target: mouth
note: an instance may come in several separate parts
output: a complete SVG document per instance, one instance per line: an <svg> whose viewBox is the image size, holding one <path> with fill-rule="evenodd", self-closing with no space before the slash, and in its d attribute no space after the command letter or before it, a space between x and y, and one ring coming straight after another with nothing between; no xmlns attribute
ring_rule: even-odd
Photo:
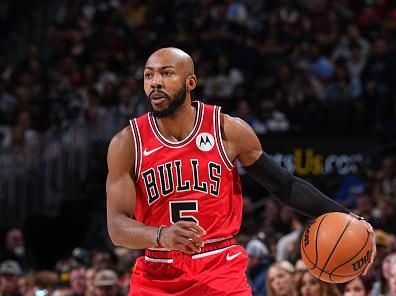
<svg viewBox="0 0 396 296"><path fill-rule="evenodd" d="M165 94L161 92L156 91L156 92L151 93L149 97L152 107L156 109L160 108L164 108L163 107L169 99L169 97Z"/></svg>
<svg viewBox="0 0 396 296"><path fill-rule="evenodd" d="M160 92L155 92L150 95L150 100L153 101L160 101L164 100L168 98L167 95L164 94Z"/></svg>

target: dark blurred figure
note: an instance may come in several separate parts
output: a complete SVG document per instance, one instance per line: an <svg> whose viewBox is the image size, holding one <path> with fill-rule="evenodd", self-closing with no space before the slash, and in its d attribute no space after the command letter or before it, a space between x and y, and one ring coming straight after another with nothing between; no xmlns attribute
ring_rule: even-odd
<svg viewBox="0 0 396 296"><path fill-rule="evenodd" d="M288 131L290 126L286 114L278 110L276 105L274 101L270 99L265 99L260 102L260 119L264 124L266 132L281 132Z"/></svg>
<svg viewBox="0 0 396 296"><path fill-rule="evenodd" d="M356 163L356 171L352 174L345 177L336 194L335 199L338 202L349 208L356 208L356 197L361 194L363 194L366 188L367 178L365 167L360 163Z"/></svg>
<svg viewBox="0 0 396 296"><path fill-rule="evenodd" d="M373 211L374 205L372 200L368 194L361 194L356 197L356 205L355 210L354 212L360 216L364 217L369 223L375 223L375 219L373 213Z"/></svg>
<svg viewBox="0 0 396 296"><path fill-rule="evenodd" d="M396 155L391 155L385 156L382 160L381 164L381 168L378 172L376 176L376 183L374 187L374 193L377 197L381 195L396 195Z"/></svg>
<svg viewBox="0 0 396 296"><path fill-rule="evenodd" d="M253 239L249 241L246 247L246 251L248 254L248 260L247 275L254 294L254 295L258 296L258 295L262 296L266 295L266 278L268 269L272 262L272 261L269 255L268 250L264 243L257 239Z"/></svg>
<svg viewBox="0 0 396 296"><path fill-rule="evenodd" d="M97 249L92 252L91 261L92 268L95 268L96 270L107 269L113 269L117 263L117 258L113 252L109 250L101 249Z"/></svg>
<svg viewBox="0 0 396 296"><path fill-rule="evenodd" d="M5 245L3 254L0 253L0 261L8 259L14 260L18 262L21 267L23 271L28 271L32 270L35 266L35 260L34 256L32 252L26 248L25 242L24 235L21 229L17 228L12 228L6 232L5 239Z"/></svg>
<svg viewBox="0 0 396 296"><path fill-rule="evenodd" d="M379 213L373 227L380 229L393 234L396 234L396 221L395 217L396 211L396 202L393 198L388 196L383 196L377 203L379 211Z"/></svg>
<svg viewBox="0 0 396 296"><path fill-rule="evenodd" d="M394 59L389 50L388 40L381 37L378 37L374 42L372 53L362 74L364 87L363 85L364 93L363 100L365 107L375 124L375 128L383 128L386 123L394 117L394 114L391 97L392 89L395 77L394 71Z"/></svg>

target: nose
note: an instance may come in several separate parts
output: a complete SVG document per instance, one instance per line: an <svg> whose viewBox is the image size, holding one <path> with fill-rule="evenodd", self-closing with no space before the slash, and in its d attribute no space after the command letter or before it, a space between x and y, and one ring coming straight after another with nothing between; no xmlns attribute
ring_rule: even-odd
<svg viewBox="0 0 396 296"><path fill-rule="evenodd" d="M151 82L151 87L154 89L161 89L163 86L162 75L161 77L160 73L155 73L153 76L153 78Z"/></svg>

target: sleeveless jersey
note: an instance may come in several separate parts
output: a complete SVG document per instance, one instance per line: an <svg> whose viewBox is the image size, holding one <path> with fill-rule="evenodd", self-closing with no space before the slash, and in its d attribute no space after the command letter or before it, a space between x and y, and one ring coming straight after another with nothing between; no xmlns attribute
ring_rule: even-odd
<svg viewBox="0 0 396 296"><path fill-rule="evenodd" d="M175 142L167 140L161 133L152 114L148 113L138 118L130 120L132 130L135 143L135 172L136 203L133 215L135 219L147 225L154 226L164 225L168 226L180 220L192 221L204 228L207 233L204 240L225 238L237 234L240 227L242 215L242 201L240 181L236 166L228 159L221 139L220 120L220 107L208 105L198 102L193 102L197 108L196 118L194 127L188 136L182 141Z"/></svg>

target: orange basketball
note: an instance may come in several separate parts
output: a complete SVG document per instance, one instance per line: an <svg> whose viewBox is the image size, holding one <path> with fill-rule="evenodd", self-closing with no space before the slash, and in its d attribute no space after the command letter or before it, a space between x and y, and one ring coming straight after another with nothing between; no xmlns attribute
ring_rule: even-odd
<svg viewBox="0 0 396 296"><path fill-rule="evenodd" d="M324 281L332 283L340 283L349 281L359 276L365 269L369 262L373 248L369 233L363 223L349 214L334 212L330 212L322 215L316 218L311 224L307 226L302 236L300 245L302 258L309 271L315 276Z"/></svg>

